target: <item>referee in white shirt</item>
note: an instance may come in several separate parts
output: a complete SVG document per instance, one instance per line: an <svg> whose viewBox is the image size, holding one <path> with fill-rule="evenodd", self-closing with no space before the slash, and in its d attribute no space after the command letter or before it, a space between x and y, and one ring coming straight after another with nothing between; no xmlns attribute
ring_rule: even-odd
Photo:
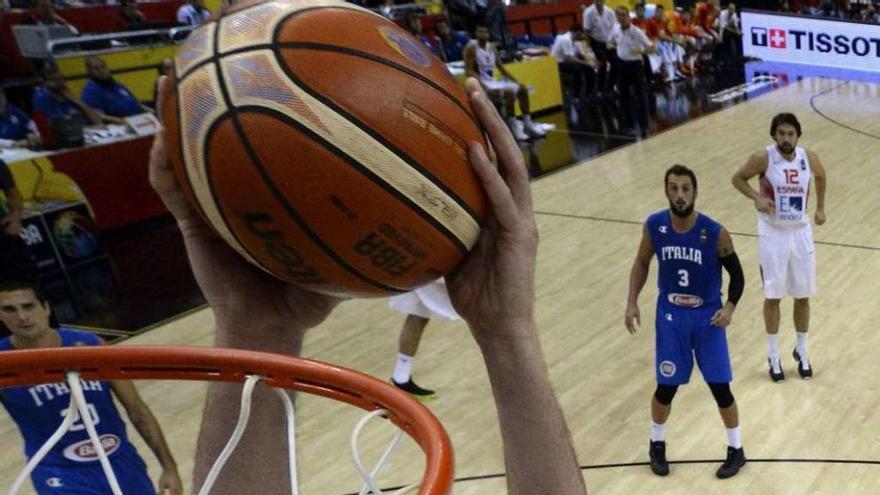
<svg viewBox="0 0 880 495"><path fill-rule="evenodd" d="M627 113L628 117L638 123L639 129L632 128L638 137L646 137L648 130L648 112L646 88L643 63L643 55L651 54L656 51L656 45L650 41L646 34L636 26L632 25L628 9L622 6L616 9L615 13L618 23L609 35L608 48L616 50L617 56L620 60L618 67L618 87L623 111Z"/></svg>
<svg viewBox="0 0 880 495"><path fill-rule="evenodd" d="M608 37L616 23L614 13L604 6L604 0L594 0L593 4L586 8L583 14L583 26L589 38L590 42L599 64L598 75L598 91L607 91L613 87L614 73L609 82L608 73L609 54L606 48Z"/></svg>

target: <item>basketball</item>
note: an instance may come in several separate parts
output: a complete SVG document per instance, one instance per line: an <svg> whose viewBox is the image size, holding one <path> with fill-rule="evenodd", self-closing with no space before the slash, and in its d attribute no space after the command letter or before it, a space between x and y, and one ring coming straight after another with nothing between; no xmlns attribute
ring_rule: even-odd
<svg viewBox="0 0 880 495"><path fill-rule="evenodd" d="M469 163L468 147L471 142L486 143L467 96L445 66L422 43L390 21L367 10L339 1L278 0L238 4L193 31L178 53L161 115L171 161L186 196L216 233L248 261L277 278L325 294L341 296L385 296L409 291L448 273L458 265L476 241L487 210L485 195Z"/></svg>

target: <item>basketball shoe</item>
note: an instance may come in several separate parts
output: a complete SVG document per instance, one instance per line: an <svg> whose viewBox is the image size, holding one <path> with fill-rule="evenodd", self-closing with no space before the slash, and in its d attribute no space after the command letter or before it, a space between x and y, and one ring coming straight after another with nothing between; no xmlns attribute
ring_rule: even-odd
<svg viewBox="0 0 880 495"><path fill-rule="evenodd" d="M510 129L512 134L517 141L529 141L529 136L525 133L523 124L520 120L511 117L507 119L507 124Z"/></svg>
<svg viewBox="0 0 880 495"><path fill-rule="evenodd" d="M659 476L665 476L669 474L669 468L665 454L665 441L650 441L649 448L650 467L653 473Z"/></svg>
<svg viewBox="0 0 880 495"><path fill-rule="evenodd" d="M784 382L785 378L784 373L781 366L781 362L779 362L777 357L778 373L774 371L774 367L771 358L768 358L769 369L768 372L770 377L773 382L778 383Z"/></svg>
<svg viewBox="0 0 880 495"><path fill-rule="evenodd" d="M734 448L728 445L727 450L727 457L724 463L719 468L716 473L716 476L721 479L729 478L737 474L740 469L746 464L746 459L743 448Z"/></svg>
<svg viewBox="0 0 880 495"><path fill-rule="evenodd" d="M801 378L805 380L811 379L813 373L812 368L807 357L805 356L802 358L795 347L792 353L793 358L798 362L798 372Z"/></svg>
<svg viewBox="0 0 880 495"><path fill-rule="evenodd" d="M421 401L431 400L436 398L437 394L433 390L421 388L411 379L403 383L398 383L392 378L390 381L394 386Z"/></svg>

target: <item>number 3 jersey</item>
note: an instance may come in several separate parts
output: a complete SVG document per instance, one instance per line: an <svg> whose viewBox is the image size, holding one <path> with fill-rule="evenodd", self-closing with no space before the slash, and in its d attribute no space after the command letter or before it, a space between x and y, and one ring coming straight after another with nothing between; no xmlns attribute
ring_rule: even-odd
<svg viewBox="0 0 880 495"><path fill-rule="evenodd" d="M692 228L684 233L676 232L672 226L670 210L666 209L650 215L646 222L655 254L659 262L658 283L659 294L658 302L667 302L678 306L695 308L721 304L721 267L717 255L717 245L722 226L707 216L699 213Z"/></svg>
<svg viewBox="0 0 880 495"><path fill-rule="evenodd" d="M795 147L795 155L793 161L787 161L781 154L775 144L766 148L768 156L767 169L760 178L760 194L774 201L775 209L774 214L759 213L759 221L777 228L793 228L802 227L809 224L809 217L806 213L811 175L811 170L808 155L802 147Z"/></svg>
<svg viewBox="0 0 880 495"><path fill-rule="evenodd" d="M66 382L58 382L19 387L0 389L0 400L21 431L25 444L25 455L30 459L62 423L70 404L71 392ZM137 453L128 440L125 425L114 404L111 393L110 382L98 380L81 380L88 410L105 451L109 454ZM40 464L61 466L98 461L98 455L93 447L81 417L78 412L71 428L51 450ZM59 328L62 347L101 345L98 337L88 333ZM0 351L15 350L8 338L0 339Z"/></svg>

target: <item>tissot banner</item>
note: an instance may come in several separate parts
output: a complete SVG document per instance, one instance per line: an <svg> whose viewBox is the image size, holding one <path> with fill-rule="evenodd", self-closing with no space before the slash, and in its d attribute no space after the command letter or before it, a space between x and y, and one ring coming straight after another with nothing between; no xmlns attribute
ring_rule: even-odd
<svg viewBox="0 0 880 495"><path fill-rule="evenodd" d="M762 12L743 11L742 17L744 55L764 60L806 64L877 72L880 81L880 25L841 21L805 16L784 15Z"/></svg>

